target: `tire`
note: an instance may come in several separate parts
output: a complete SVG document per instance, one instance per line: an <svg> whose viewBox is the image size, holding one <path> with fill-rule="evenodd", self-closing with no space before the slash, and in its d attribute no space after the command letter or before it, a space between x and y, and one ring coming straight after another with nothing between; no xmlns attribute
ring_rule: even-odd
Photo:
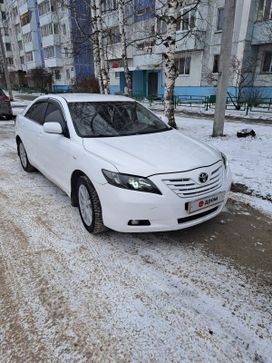
<svg viewBox="0 0 272 363"><path fill-rule="evenodd" d="M84 226L88 232L95 234L101 233L107 230L103 223L102 215L102 211L100 201L97 193L89 179L85 176L81 176L78 181L76 190L78 203L78 207L81 219Z"/></svg>
<svg viewBox="0 0 272 363"><path fill-rule="evenodd" d="M17 145L18 153L20 160L21 164L23 168L26 172L32 172L36 170L30 163L28 159L26 151L24 146L21 140L20 140Z"/></svg>

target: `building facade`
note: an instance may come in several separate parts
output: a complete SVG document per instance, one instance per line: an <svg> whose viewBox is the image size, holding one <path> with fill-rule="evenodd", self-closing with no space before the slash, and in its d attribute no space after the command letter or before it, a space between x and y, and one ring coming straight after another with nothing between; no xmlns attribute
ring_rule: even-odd
<svg viewBox="0 0 272 363"><path fill-rule="evenodd" d="M218 75L225 0L202 0L195 10L195 2L189 0L181 10L178 25L176 51L176 65L178 72L175 89L175 95L209 96L215 93L216 79ZM236 4L236 13L233 40L232 78L230 82L229 92L235 95L238 88L243 88L244 94L254 91L258 97L272 97L272 7L271 0L238 0ZM127 22L127 34L130 44L128 48L129 66L131 73L133 94L147 96L158 96L163 95L164 87L163 62L162 55L164 51L163 40L167 36L165 23L158 16L162 2L158 0L134 0L134 6L125 10ZM111 92L124 92L125 82L122 61L120 57L121 40L113 36L108 48ZM113 0L105 0L104 23L113 30L118 26L118 13Z"/></svg>
<svg viewBox="0 0 272 363"><path fill-rule="evenodd" d="M0 23L6 34L4 41L6 49L6 57L9 61L9 71L17 76L17 82L20 74L25 74L28 86L33 86L33 70L42 69L48 71L52 76L52 88L57 91L64 91L70 88L79 77L93 74L92 57L90 48L82 50L79 46L75 52L75 25L72 20L72 13L73 9L62 2L51 0L3 0L5 8L5 21ZM36 77L40 75L36 70ZM81 1L76 2L79 6Z"/></svg>

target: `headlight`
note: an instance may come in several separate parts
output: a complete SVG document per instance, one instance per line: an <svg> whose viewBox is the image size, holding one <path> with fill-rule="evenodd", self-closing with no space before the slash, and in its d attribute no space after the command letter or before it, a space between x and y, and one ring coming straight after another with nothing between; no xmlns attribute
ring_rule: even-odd
<svg viewBox="0 0 272 363"><path fill-rule="evenodd" d="M124 174L110 171L102 169L102 172L109 184L110 184L117 187L136 191L146 192L158 194L162 194L152 181L147 178L131 175Z"/></svg>
<svg viewBox="0 0 272 363"><path fill-rule="evenodd" d="M228 166L228 163L227 158L225 154L221 152L222 160L224 164L225 168L229 167Z"/></svg>

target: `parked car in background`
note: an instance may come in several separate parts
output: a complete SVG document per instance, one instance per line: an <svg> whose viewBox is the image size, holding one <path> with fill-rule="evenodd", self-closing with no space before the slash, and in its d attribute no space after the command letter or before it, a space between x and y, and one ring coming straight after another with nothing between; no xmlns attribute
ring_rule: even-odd
<svg viewBox="0 0 272 363"><path fill-rule="evenodd" d="M178 230L198 224L218 215L226 202L231 182L231 175L225 155L213 148L187 136L165 124L158 116L134 100L123 96L118 96L87 94L64 94L43 96L36 99L16 120L16 140L20 159L23 169L28 172L37 169L69 195L73 206L78 206L82 222L89 232L101 232L107 227L114 230L124 232L145 232Z"/></svg>
<svg viewBox="0 0 272 363"><path fill-rule="evenodd" d="M0 119L4 118L9 119L13 118L12 110L10 100L9 98L1 88L0 89Z"/></svg>

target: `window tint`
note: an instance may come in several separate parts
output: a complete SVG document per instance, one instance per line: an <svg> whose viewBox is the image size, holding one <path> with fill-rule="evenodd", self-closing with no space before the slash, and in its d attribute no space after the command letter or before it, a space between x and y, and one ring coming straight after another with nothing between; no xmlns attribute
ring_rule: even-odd
<svg viewBox="0 0 272 363"><path fill-rule="evenodd" d="M44 123L49 122L59 122L62 127L63 131L63 135L69 138L69 133L68 128L61 109L59 105L54 102L49 102L48 107L45 114Z"/></svg>
<svg viewBox="0 0 272 363"><path fill-rule="evenodd" d="M69 108L76 131L80 137L102 137L125 136L139 134L144 134L171 130L156 115L136 102L127 101L129 102L77 102L69 103Z"/></svg>
<svg viewBox="0 0 272 363"><path fill-rule="evenodd" d="M63 127L65 126L65 122L60 108L57 104L53 103L49 103L47 108L45 117L44 122L59 122Z"/></svg>
<svg viewBox="0 0 272 363"><path fill-rule="evenodd" d="M43 124L43 120L45 111L47 106L47 103L45 102L37 102L39 103L35 103L28 111L25 116L34 121L40 124Z"/></svg>

